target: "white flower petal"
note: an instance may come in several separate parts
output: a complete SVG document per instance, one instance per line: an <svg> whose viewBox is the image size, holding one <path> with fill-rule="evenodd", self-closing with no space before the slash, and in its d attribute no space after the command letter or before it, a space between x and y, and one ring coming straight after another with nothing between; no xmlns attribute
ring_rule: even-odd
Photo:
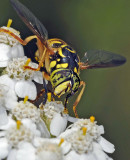
<svg viewBox="0 0 130 160"><path fill-rule="evenodd" d="M3 125L7 124L8 123L8 119L6 109L4 107L0 106L0 126Z"/></svg>
<svg viewBox="0 0 130 160"><path fill-rule="evenodd" d="M66 141L65 141L61 144L60 148L61 146L63 154L66 154L70 151L71 147L71 143L70 143ZM61 138L53 138L46 140L45 138L46 142L48 141L49 142L50 141L52 143L58 144L58 146L61 140ZM63 137L63 139L64 139L64 138Z"/></svg>
<svg viewBox="0 0 130 160"><path fill-rule="evenodd" d="M59 136L59 134L63 132L65 129L67 125L67 117L62 117L61 114L58 113L56 114L55 115L51 122L50 126L50 130L51 134L55 136Z"/></svg>
<svg viewBox="0 0 130 160"><path fill-rule="evenodd" d="M101 126L98 126L98 128L100 132L100 134L104 134L104 129L103 125L99 125Z"/></svg>
<svg viewBox="0 0 130 160"><path fill-rule="evenodd" d="M46 139L39 137L35 137L33 141L33 145L36 147L38 147L43 143L47 143L45 142L52 140L47 138Z"/></svg>
<svg viewBox="0 0 130 160"><path fill-rule="evenodd" d="M101 147L98 143L93 142L93 154L95 155L96 159L97 160L107 160L106 157L105 151L104 153Z"/></svg>
<svg viewBox="0 0 130 160"><path fill-rule="evenodd" d="M59 137L64 138L68 136L77 131L79 130L75 127L70 129L65 130L65 132L62 132L59 136Z"/></svg>
<svg viewBox="0 0 130 160"><path fill-rule="evenodd" d="M42 137L47 138L51 137L50 136L50 134L46 126L44 121L43 121L41 118L39 123L37 123L37 128L40 130Z"/></svg>
<svg viewBox="0 0 130 160"><path fill-rule="evenodd" d="M16 158L18 160L36 160L35 153L35 149L30 143L26 142L22 143L19 145L19 150L17 151Z"/></svg>
<svg viewBox="0 0 130 160"><path fill-rule="evenodd" d="M17 101L17 97L14 91L15 90L9 89L6 96L7 97L5 103L6 108L9 110L13 109L17 104L18 102Z"/></svg>
<svg viewBox="0 0 130 160"><path fill-rule="evenodd" d="M18 96L18 97L23 98L26 96L30 97L29 98L29 99L34 100L36 99L37 93L36 87L34 83L32 81L28 81L23 80L19 81L18 81L15 86L15 91Z"/></svg>
<svg viewBox="0 0 130 160"><path fill-rule="evenodd" d="M9 60L11 58L10 53L11 47L10 46L3 43L0 43L0 67L6 67Z"/></svg>
<svg viewBox="0 0 130 160"><path fill-rule="evenodd" d="M4 137L6 135L6 131L0 131L0 137Z"/></svg>
<svg viewBox="0 0 130 160"><path fill-rule="evenodd" d="M80 155L75 152L76 151L70 151L72 152L68 152L70 153L65 156L65 160L80 160Z"/></svg>
<svg viewBox="0 0 130 160"><path fill-rule="evenodd" d="M3 159L7 157L9 150L9 146L6 138L1 138L0 141L0 159Z"/></svg>
<svg viewBox="0 0 130 160"><path fill-rule="evenodd" d="M1 67L6 67L8 64L8 60L4 61L0 61L0 67L3 68Z"/></svg>
<svg viewBox="0 0 130 160"><path fill-rule="evenodd" d="M16 160L16 156L17 150L15 149L11 149L11 151L9 152L7 160Z"/></svg>
<svg viewBox="0 0 130 160"><path fill-rule="evenodd" d="M79 119L74 117L68 116L68 117L68 121L73 123L77 121Z"/></svg>
<svg viewBox="0 0 130 160"><path fill-rule="evenodd" d="M113 153L115 150L114 145L101 136L98 143L99 143L104 151L108 153Z"/></svg>
<svg viewBox="0 0 130 160"><path fill-rule="evenodd" d="M16 81L8 77L8 75L2 75L4 76L0 76L0 84L4 85L8 87L9 87L9 88L14 90L14 88Z"/></svg>
<svg viewBox="0 0 130 160"><path fill-rule="evenodd" d="M0 126L0 129L3 130L7 130L11 127L16 126L16 122L10 117L8 117L8 123L7 123L4 125Z"/></svg>
<svg viewBox="0 0 130 160"><path fill-rule="evenodd" d="M33 133L34 135L38 136L42 135L41 134L39 130L38 131L35 124L29 119L25 118L26 119L22 119L22 123L23 123L25 127L29 128Z"/></svg>
<svg viewBox="0 0 130 160"><path fill-rule="evenodd" d="M24 56L24 52L23 48L21 44L20 44L13 46L11 49L11 53L10 53L12 58L23 57Z"/></svg>
<svg viewBox="0 0 130 160"><path fill-rule="evenodd" d="M59 157L57 154L57 153L49 151L50 150L42 150L39 154L38 152L37 160L62 160L64 159L60 159L63 157Z"/></svg>
<svg viewBox="0 0 130 160"><path fill-rule="evenodd" d="M96 158L94 154L92 153L88 153L84 154L81 154L80 159L81 160L96 160Z"/></svg>
<svg viewBox="0 0 130 160"><path fill-rule="evenodd" d="M38 83L41 84L43 84L43 77L42 72L38 71L34 73L34 77L33 80Z"/></svg>
<svg viewBox="0 0 130 160"><path fill-rule="evenodd" d="M10 96L9 100L8 98L5 104L5 105L7 109L8 110L12 110L18 103L18 102L12 99L11 98Z"/></svg>
<svg viewBox="0 0 130 160"><path fill-rule="evenodd" d="M61 145L61 147L64 155L65 154L66 154L70 151L71 147L71 143L69 143L66 141L64 141Z"/></svg>

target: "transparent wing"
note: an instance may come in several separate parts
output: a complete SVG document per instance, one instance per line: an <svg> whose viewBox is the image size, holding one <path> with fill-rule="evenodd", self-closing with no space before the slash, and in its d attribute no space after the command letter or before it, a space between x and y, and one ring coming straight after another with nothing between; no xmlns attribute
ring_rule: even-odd
<svg viewBox="0 0 130 160"><path fill-rule="evenodd" d="M112 67L118 66L124 64L126 62L126 58L120 55L110 52L102 50L91 50L87 52L86 52L84 56L81 60L81 63L83 67L84 65L83 69L101 68Z"/></svg>
<svg viewBox="0 0 130 160"><path fill-rule="evenodd" d="M28 27L34 34L38 36L38 38L42 40L43 41L47 40L48 38L48 33L46 29L42 23L35 17L31 11L21 3L17 0L10 0L11 3L13 7L16 11L19 16Z"/></svg>

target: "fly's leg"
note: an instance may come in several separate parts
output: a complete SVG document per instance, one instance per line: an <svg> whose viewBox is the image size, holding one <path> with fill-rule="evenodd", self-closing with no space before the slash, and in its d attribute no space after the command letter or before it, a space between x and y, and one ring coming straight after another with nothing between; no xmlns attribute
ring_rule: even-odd
<svg viewBox="0 0 130 160"><path fill-rule="evenodd" d="M86 82L82 81L80 83L79 89L82 85L83 87L80 92L74 104L73 105L73 110L76 118L78 118L78 114L77 113L76 108L82 96L85 89L85 83Z"/></svg>
<svg viewBox="0 0 130 160"><path fill-rule="evenodd" d="M67 104L68 102L68 98L72 96L71 92L70 94L67 95L65 99L64 105L64 109L63 113L68 114Z"/></svg>
<svg viewBox="0 0 130 160"><path fill-rule="evenodd" d="M30 102L34 104L34 103L38 101L41 96L42 96L45 91L45 89L42 89L38 94L35 100L31 100Z"/></svg>
<svg viewBox="0 0 130 160"><path fill-rule="evenodd" d="M43 79L43 86L45 90L45 95L43 103L43 105L45 105L48 97L47 93L48 93L47 85L45 79Z"/></svg>
<svg viewBox="0 0 130 160"><path fill-rule="evenodd" d="M40 69L43 65L43 63L45 60L46 51L47 49L37 36L35 35L27 37L25 40L23 40L12 32L6 29L0 28L0 32L2 32L6 33L11 36L15 39L21 44L24 46L28 44L31 40L36 39L37 39L37 45L39 53L39 57L40 55L39 60L40 58L39 64L37 70L36 68L28 67L30 66L25 66L25 69L30 69L35 71L39 71Z"/></svg>
<svg viewBox="0 0 130 160"><path fill-rule="evenodd" d="M48 94L47 85L45 79L43 79L43 85L44 89L41 90L38 94L35 100L31 101L30 102L34 104L34 103L38 101L39 99L43 94L44 92L45 94L45 98L43 102L43 104L44 106L47 100L47 92Z"/></svg>
<svg viewBox="0 0 130 160"><path fill-rule="evenodd" d="M15 39L21 44L25 46L26 44L27 46L27 42L28 44L31 40L36 38L37 40L37 36L36 35L30 36L28 37L24 40L19 37L12 32L6 29L2 28L0 28L0 32L2 32L6 33L11 36Z"/></svg>

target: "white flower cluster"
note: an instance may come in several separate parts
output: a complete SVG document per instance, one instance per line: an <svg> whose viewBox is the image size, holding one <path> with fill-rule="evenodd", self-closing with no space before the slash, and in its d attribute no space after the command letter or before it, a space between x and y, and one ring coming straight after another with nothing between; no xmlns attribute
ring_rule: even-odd
<svg viewBox="0 0 130 160"><path fill-rule="evenodd" d="M32 62L26 57L24 56L22 47L17 40L8 34L0 31L0 67L6 67L3 70L2 75L0 75L0 160L8 159L9 160L66 160L113 160L105 153L113 153L115 149L114 150L114 145L109 142L101 136L104 132L104 127L98 125L93 116L88 119L79 119L71 117L66 113L64 113L64 107L61 101L51 101L48 97L48 100L44 106L41 103L40 107L35 105L28 100L35 100L37 96L37 89L35 84L33 80L38 83L43 84L43 79L41 71L36 71L29 69L25 69L25 66L29 66L36 69L38 65ZM14 34L20 37L19 32L9 27L2 27L5 29L10 31ZM71 123L67 128L68 121ZM20 98L24 98L24 100L20 100Z"/></svg>
<svg viewBox="0 0 130 160"><path fill-rule="evenodd" d="M33 79L35 72L32 70L28 70L26 69L25 71L24 66L25 65L27 61L27 57L23 57L21 58L15 58L11 61L9 62L7 67L6 67L5 71L8 75L9 77L18 81L19 80L24 80ZM37 68L37 64L30 62L28 66L32 67L33 68Z"/></svg>
<svg viewBox="0 0 130 160"><path fill-rule="evenodd" d="M6 67L10 59L11 61L13 58L22 57L24 56L24 51L22 45L14 38L10 35L4 32L0 32L0 67ZM0 28L8 30L16 35L16 36L20 37L20 32L19 32L14 29L10 27L2 27Z"/></svg>
<svg viewBox="0 0 130 160"><path fill-rule="evenodd" d="M38 123L40 120L40 112L39 108L38 110L36 106L29 102L28 101L25 103L22 101L20 101L12 110L12 114L17 118L15 119L23 120L21 119L27 118L31 119L34 123Z"/></svg>
<svg viewBox="0 0 130 160"><path fill-rule="evenodd" d="M10 35L4 32L0 32L0 43L2 43L12 46L18 45L19 43L17 40ZM20 38L20 32L10 27L4 27L6 26L0 28L8 30L13 33Z"/></svg>

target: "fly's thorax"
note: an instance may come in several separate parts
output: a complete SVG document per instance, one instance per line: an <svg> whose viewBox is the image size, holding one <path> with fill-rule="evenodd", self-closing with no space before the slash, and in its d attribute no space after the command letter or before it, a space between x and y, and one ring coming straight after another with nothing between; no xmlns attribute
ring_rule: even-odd
<svg viewBox="0 0 130 160"><path fill-rule="evenodd" d="M78 55L76 53L70 46L66 45L62 45L55 54L51 55L50 56L50 72L53 72L54 70L61 69L67 69L71 70L76 73L79 74L79 60L80 62Z"/></svg>
<svg viewBox="0 0 130 160"><path fill-rule="evenodd" d="M68 69L58 69L54 71L51 74L50 79L52 86L54 90L54 94L60 96L67 92L73 92L73 93L77 91L79 87L80 83L80 79L78 75L72 71Z"/></svg>

